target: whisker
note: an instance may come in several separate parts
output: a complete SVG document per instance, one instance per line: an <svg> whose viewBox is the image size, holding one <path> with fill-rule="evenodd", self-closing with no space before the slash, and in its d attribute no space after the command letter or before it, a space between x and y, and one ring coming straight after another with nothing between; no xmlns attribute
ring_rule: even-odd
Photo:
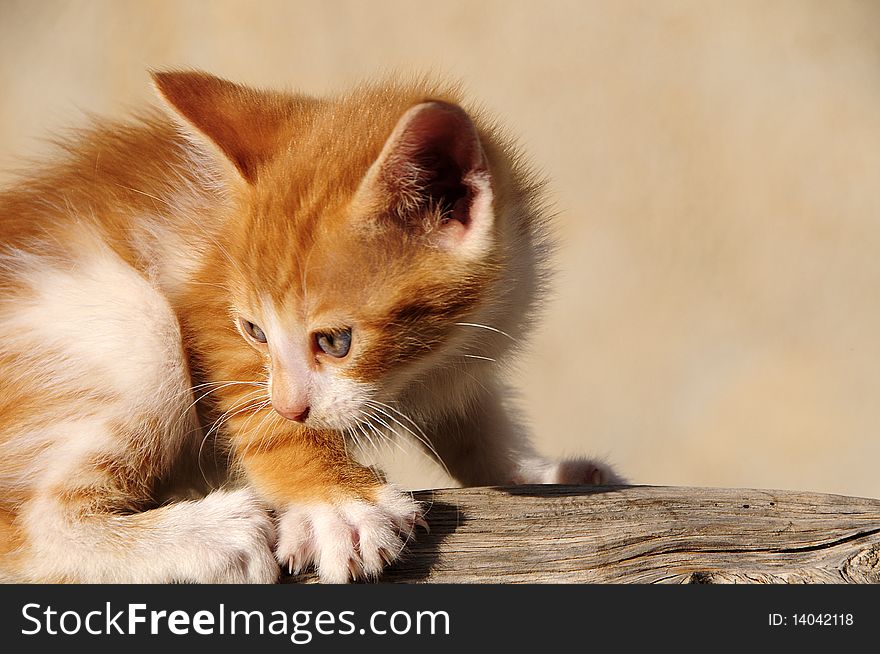
<svg viewBox="0 0 880 654"><path fill-rule="evenodd" d="M232 407L224 412L213 424L208 433L215 431L223 424L236 415L247 409L248 405L257 401L266 402L269 398L261 399L263 393L260 390L252 391ZM244 408L239 409L240 406Z"/></svg>
<svg viewBox="0 0 880 654"><path fill-rule="evenodd" d="M360 423L369 428L376 434L378 439L382 439L389 440L387 437L377 430L375 426L370 423ZM377 482L380 484L384 484L385 482L380 475L380 474L373 469L373 466L368 466ZM379 451L378 448L375 448L378 455Z"/></svg>
<svg viewBox="0 0 880 654"><path fill-rule="evenodd" d="M453 370L457 374L461 374L468 377L478 386L487 393L490 393L489 389L476 377L465 369L464 367L452 361L449 361L438 366L438 370Z"/></svg>
<svg viewBox="0 0 880 654"><path fill-rule="evenodd" d="M483 329L491 331L502 335L506 337L515 342L517 342L517 339L500 329L486 325L477 323L458 322L454 325L461 326L470 327Z"/></svg>
<svg viewBox="0 0 880 654"><path fill-rule="evenodd" d="M365 437L368 441L370 445L377 454L381 453L379 449L376 445L372 438L369 434L363 427L361 423L357 423L356 426L358 429Z"/></svg>
<svg viewBox="0 0 880 654"><path fill-rule="evenodd" d="M243 428L241 433L244 434L246 433L248 437L257 447L258 452L264 444L268 445L268 439L263 437L263 427L266 423L268 421L273 418L273 414L278 415L273 409L265 413L260 421L255 428Z"/></svg>
<svg viewBox="0 0 880 654"><path fill-rule="evenodd" d="M205 444L212 434L218 433L221 426L233 417L247 410L258 407L264 404L270 400L261 400L261 390L250 392L244 400L239 402L221 415L206 432L201 441L197 454L197 458L199 469L205 482L210 485L204 470L202 460L202 453Z"/></svg>
<svg viewBox="0 0 880 654"><path fill-rule="evenodd" d="M359 450L364 450L363 446L361 443L359 435L355 432L353 427L349 427L348 429L355 447Z"/></svg>
<svg viewBox="0 0 880 654"><path fill-rule="evenodd" d="M342 441L345 455L347 459L351 458L348 451L347 445L347 441L351 436L351 427L345 427L344 430L345 433L343 434Z"/></svg>
<svg viewBox="0 0 880 654"><path fill-rule="evenodd" d="M244 433L248 432L249 427L254 418L260 415L263 410L271 407L271 399L266 399L253 407L252 413L246 420L240 431ZM231 465L231 461L233 453L233 448L229 447L227 454L227 463L226 461L227 468Z"/></svg>
<svg viewBox="0 0 880 654"><path fill-rule="evenodd" d="M289 422L289 421L273 410L269 412L269 427L265 431L265 436L264 441L267 451L272 440L268 437L271 436L279 426L282 430Z"/></svg>
<svg viewBox="0 0 880 654"><path fill-rule="evenodd" d="M443 467L445 473L451 477L453 476L444 461L423 430L410 418L395 408L380 402L372 400L366 400L365 404L378 411L399 425L425 446L435 458L438 463ZM417 434L399 420L381 408L381 405L396 413L411 423L420 433Z"/></svg>
<svg viewBox="0 0 880 654"><path fill-rule="evenodd" d="M458 356L473 359L475 359L497 363L497 360L493 358L485 356L468 354L462 354Z"/></svg>
<svg viewBox="0 0 880 654"><path fill-rule="evenodd" d="M201 384L192 388L202 387L209 385L220 384L209 390L191 402L183 411L178 419L179 423L195 405L209 395L224 388L237 385L265 387L262 384L253 382L227 381L229 382L208 382L205 384Z"/></svg>
<svg viewBox="0 0 880 654"><path fill-rule="evenodd" d="M360 411L358 412L368 420L364 424L375 431L378 437L384 438L387 441L392 443L405 455L409 454L396 440L388 438L387 435L381 433L371 421L374 419L391 432L395 434L398 438L402 438L400 434L394 429L380 418L374 414Z"/></svg>
<svg viewBox="0 0 880 654"><path fill-rule="evenodd" d="M255 382L235 380L219 380L217 381L211 381L198 384L189 388L188 390L193 391L199 388L214 385L231 384L235 384L264 387L264 388L268 388L268 382Z"/></svg>
<svg viewBox="0 0 880 654"><path fill-rule="evenodd" d="M408 416L393 406L374 399L367 400L367 402L374 405L379 406L394 412L396 414L405 420L417 430L421 436L427 439L428 437L421 427Z"/></svg>

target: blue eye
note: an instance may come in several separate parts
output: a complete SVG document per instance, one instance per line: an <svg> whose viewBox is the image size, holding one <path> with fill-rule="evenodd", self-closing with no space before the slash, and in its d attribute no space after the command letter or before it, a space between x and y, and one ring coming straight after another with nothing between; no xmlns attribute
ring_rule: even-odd
<svg viewBox="0 0 880 654"><path fill-rule="evenodd" d="M350 329L344 329L325 332L320 332L315 334L315 341L320 350L329 355L335 358L344 358L348 353L351 346L352 335Z"/></svg>
<svg viewBox="0 0 880 654"><path fill-rule="evenodd" d="M241 319L241 325L244 332L256 341L260 343L267 343L267 337L260 327L253 323L244 319Z"/></svg>

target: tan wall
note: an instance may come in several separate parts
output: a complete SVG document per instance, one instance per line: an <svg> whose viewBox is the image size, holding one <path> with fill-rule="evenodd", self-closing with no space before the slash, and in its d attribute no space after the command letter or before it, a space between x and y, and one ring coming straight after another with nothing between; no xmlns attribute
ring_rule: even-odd
<svg viewBox="0 0 880 654"><path fill-rule="evenodd" d="M220 2L165 1L40 2L0 0L0 166L8 170L44 147L38 142L49 130L81 121L81 110L114 113L148 97L146 67L193 66L254 84L292 86L318 93L388 69L435 69L457 77L520 136L535 161L552 178L561 244L558 284L531 356L520 366L525 408L546 453L602 453L639 483L812 489L880 497L880 114L880 4L873 2L518 2L508 1ZM438 482L438 474L407 472L414 486Z"/></svg>

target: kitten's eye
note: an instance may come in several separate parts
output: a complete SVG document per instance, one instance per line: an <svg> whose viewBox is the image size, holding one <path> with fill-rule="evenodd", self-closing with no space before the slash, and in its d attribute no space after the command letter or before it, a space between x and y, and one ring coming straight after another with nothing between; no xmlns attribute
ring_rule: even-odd
<svg viewBox="0 0 880 654"><path fill-rule="evenodd" d="M267 343L267 337L260 327L253 323L243 319L240 320L243 331L256 341L260 343Z"/></svg>
<svg viewBox="0 0 880 654"><path fill-rule="evenodd" d="M323 352L335 358L342 358L346 356L350 350L352 335L350 329L345 329L328 332L321 332L315 334L316 343Z"/></svg>

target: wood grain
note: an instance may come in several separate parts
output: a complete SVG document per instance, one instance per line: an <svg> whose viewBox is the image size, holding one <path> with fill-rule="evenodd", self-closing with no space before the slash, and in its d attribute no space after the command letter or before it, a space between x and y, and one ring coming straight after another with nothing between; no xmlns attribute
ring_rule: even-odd
<svg viewBox="0 0 880 654"><path fill-rule="evenodd" d="M427 517L432 532L418 531L404 560L387 570L380 582L477 583L880 583L880 500L790 491L635 486L619 487L523 486L505 488L466 488L416 492L416 497L430 506ZM313 582L314 575L303 575L284 582Z"/></svg>

